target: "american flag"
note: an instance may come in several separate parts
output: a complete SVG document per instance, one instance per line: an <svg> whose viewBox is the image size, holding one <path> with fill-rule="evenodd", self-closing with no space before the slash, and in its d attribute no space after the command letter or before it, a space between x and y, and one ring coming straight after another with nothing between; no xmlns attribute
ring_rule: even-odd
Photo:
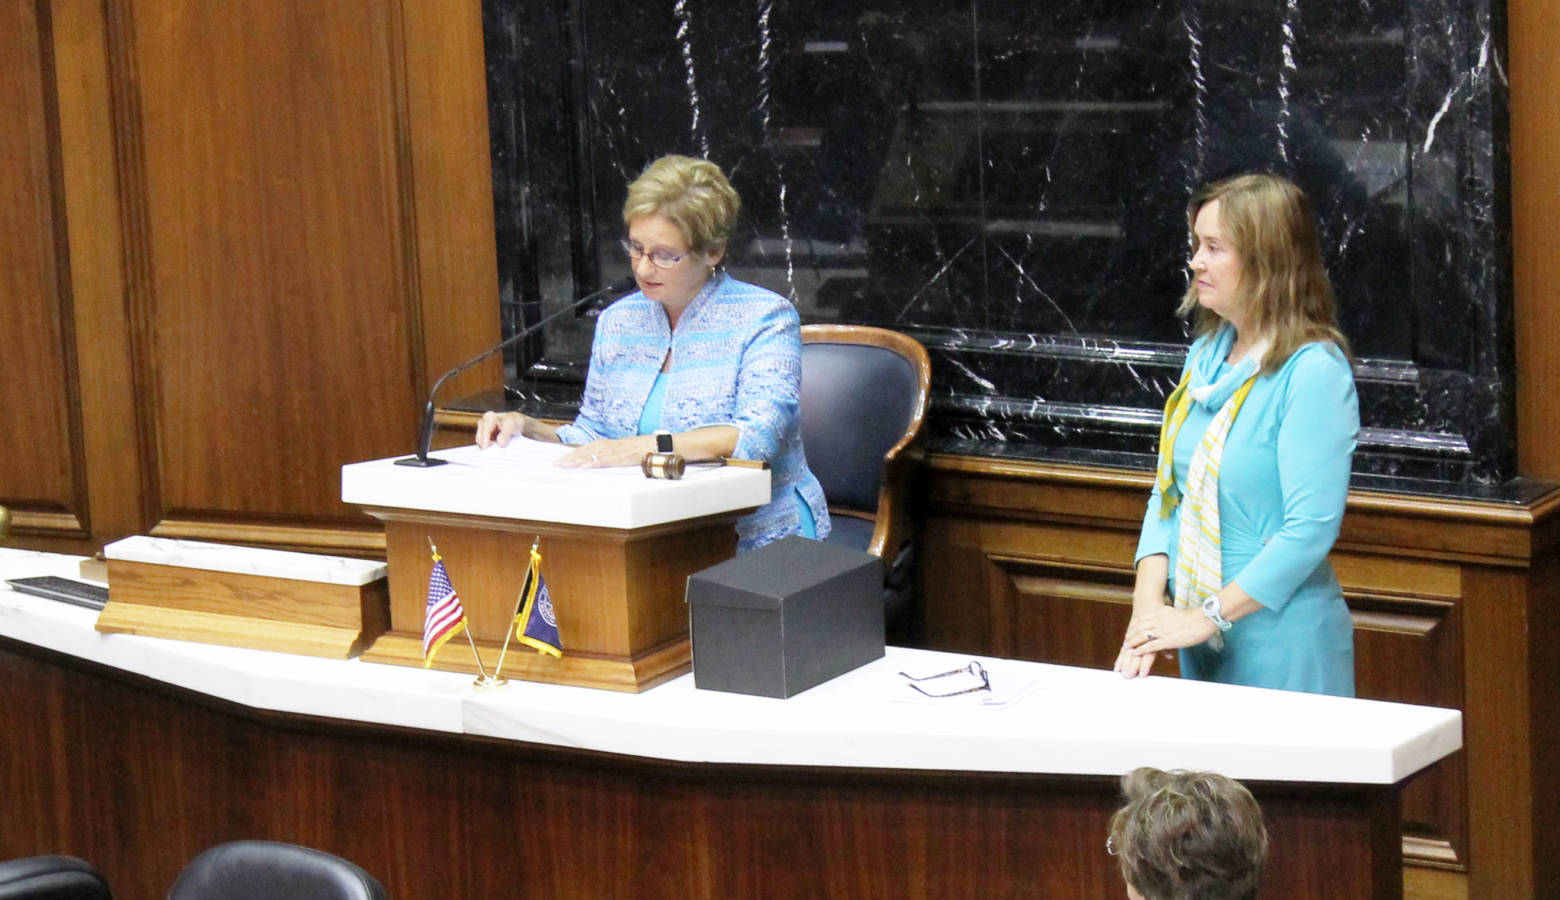
<svg viewBox="0 0 1560 900"><path fill-rule="evenodd" d="M431 666L435 654L446 641L460 632L466 623L466 614L449 578L441 557L435 554L435 562L429 581L423 641L424 668Z"/></svg>

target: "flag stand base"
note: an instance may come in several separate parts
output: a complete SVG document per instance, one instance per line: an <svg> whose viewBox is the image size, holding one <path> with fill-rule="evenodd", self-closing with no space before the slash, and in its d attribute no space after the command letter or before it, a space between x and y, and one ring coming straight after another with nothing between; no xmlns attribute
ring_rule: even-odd
<svg viewBox="0 0 1560 900"><path fill-rule="evenodd" d="M689 639L684 636L648 650L636 658L609 658L602 655L570 652L560 659L534 652L511 653L503 665L504 678L510 681L541 682L639 693L691 670L691 649ZM421 632L399 633L392 631L382 635L359 657L364 662L424 668ZM431 669L463 673L475 679L481 674L469 653L451 652L447 645L432 664ZM493 673L502 643L477 637L476 643L487 671Z"/></svg>
<svg viewBox="0 0 1560 900"><path fill-rule="evenodd" d="M477 690L482 691L499 689L507 687L509 683L508 679L500 676L498 677L487 675L483 675L473 680L473 685Z"/></svg>

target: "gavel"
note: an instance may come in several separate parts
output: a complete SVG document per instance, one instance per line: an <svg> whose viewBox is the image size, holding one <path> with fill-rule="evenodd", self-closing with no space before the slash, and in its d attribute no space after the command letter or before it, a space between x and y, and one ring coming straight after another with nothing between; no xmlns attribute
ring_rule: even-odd
<svg viewBox="0 0 1560 900"><path fill-rule="evenodd" d="M724 457L717 457L709 460L687 461L681 455L674 452L655 452L646 454L642 459L641 464L642 471L646 478L669 480L679 480L689 466L727 466L760 469L766 469L770 467L766 461Z"/></svg>
<svg viewBox="0 0 1560 900"><path fill-rule="evenodd" d="M641 462L642 473L649 479L677 480L682 478L688 466L728 466L763 469L768 469L768 461L718 457L708 460L688 461L673 450L671 433L664 431L655 432L657 451L645 454Z"/></svg>

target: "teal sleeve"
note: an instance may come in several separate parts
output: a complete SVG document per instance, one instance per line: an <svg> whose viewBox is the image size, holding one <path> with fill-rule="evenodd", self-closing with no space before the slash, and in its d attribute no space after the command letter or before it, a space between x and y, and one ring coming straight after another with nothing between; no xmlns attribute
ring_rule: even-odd
<svg viewBox="0 0 1560 900"><path fill-rule="evenodd" d="M1134 559L1134 566L1145 557L1157 554L1168 554L1171 542L1176 536L1171 529L1178 520L1173 517L1160 518L1161 500L1161 493L1156 484L1152 491L1147 506Z"/></svg>
<svg viewBox="0 0 1560 900"><path fill-rule="evenodd" d="M1159 554L1168 555L1171 543L1179 537L1175 532L1178 521L1174 516L1160 518L1162 495L1157 483L1157 465L1165 450L1159 446L1156 461L1156 482L1151 492L1140 533L1140 538L1134 558L1134 568L1144 557ZM1184 378L1196 355L1208 341L1207 336L1195 340L1189 349L1180 371L1177 375L1177 380Z"/></svg>
<svg viewBox="0 0 1560 900"><path fill-rule="evenodd" d="M1358 401L1350 367L1333 345L1309 345L1296 354L1283 390L1276 447L1277 470L1283 507L1282 524L1234 580L1248 594L1268 609L1280 610L1300 586L1321 565L1337 537L1346 503L1352 459L1359 427Z"/></svg>

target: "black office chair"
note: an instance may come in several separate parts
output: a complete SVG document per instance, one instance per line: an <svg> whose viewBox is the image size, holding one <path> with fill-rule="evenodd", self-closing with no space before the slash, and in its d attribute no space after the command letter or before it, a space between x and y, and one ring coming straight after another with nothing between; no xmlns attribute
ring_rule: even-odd
<svg viewBox="0 0 1560 900"><path fill-rule="evenodd" d="M111 900L111 891L98 871L88 863L75 857L60 855L42 855L0 862L0 900Z"/></svg>
<svg viewBox="0 0 1560 900"><path fill-rule="evenodd" d="M292 900L385 900L389 896L374 877L354 863L325 852L287 843L252 840L242 840L218 845L203 852L186 866L169 892L168 900L272 900L277 897Z"/></svg>
<svg viewBox="0 0 1560 900"><path fill-rule="evenodd" d="M879 556L884 562L884 600L890 640L903 636L912 606L915 547L908 503L908 479L920 455L920 436L929 394L930 362L926 350L911 337L888 329L846 325L806 325L802 330L801 432L809 466L821 482L829 507L833 531L826 540Z"/></svg>

